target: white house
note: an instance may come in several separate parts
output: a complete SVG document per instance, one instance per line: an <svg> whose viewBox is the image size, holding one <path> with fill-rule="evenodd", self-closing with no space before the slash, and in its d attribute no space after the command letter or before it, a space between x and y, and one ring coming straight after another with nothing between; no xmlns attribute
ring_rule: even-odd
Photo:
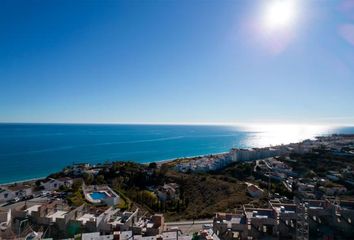
<svg viewBox="0 0 354 240"><path fill-rule="evenodd" d="M90 164L86 163L81 163L83 164L74 164L73 166L73 170L72 168L73 173L75 176L79 176L83 174L85 171L90 170L91 167Z"/></svg>
<svg viewBox="0 0 354 240"><path fill-rule="evenodd" d="M16 198L17 197L21 199L21 198L25 197L30 196L33 194L32 187L33 186L21 184L14 184L12 185L4 186L1 188L0 189L0 202L5 202L10 201Z"/></svg>
<svg viewBox="0 0 354 240"><path fill-rule="evenodd" d="M0 189L0 203L6 202L11 200L15 198L16 197L14 193L13 192L8 190L9 189L1 188Z"/></svg>
<svg viewBox="0 0 354 240"><path fill-rule="evenodd" d="M46 181L41 182L41 186L47 191L51 191L59 189L62 185L63 186L70 188L71 187L73 183L73 179L72 179L68 177L65 177L56 179L51 178L44 180Z"/></svg>

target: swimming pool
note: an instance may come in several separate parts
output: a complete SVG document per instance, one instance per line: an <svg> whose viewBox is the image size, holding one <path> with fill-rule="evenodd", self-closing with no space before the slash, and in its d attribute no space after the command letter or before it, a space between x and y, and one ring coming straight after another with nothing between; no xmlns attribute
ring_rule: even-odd
<svg viewBox="0 0 354 240"><path fill-rule="evenodd" d="M107 193L105 192L99 192L95 191L97 192L92 192L90 195L90 197L94 200L101 200L106 198L109 197Z"/></svg>

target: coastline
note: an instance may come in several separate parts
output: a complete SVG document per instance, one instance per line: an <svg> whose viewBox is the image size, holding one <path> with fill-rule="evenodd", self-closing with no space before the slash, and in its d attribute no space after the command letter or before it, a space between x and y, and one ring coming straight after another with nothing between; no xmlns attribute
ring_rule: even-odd
<svg viewBox="0 0 354 240"><path fill-rule="evenodd" d="M22 184L27 183L34 182L38 180L42 180L46 178L47 176L45 177L40 177L28 179L15 181L3 183L0 183L0 187L3 186L17 184Z"/></svg>
<svg viewBox="0 0 354 240"><path fill-rule="evenodd" d="M229 152L232 148L231 147L228 151L216 152L214 153L202 154L187 156L178 157L167 159L152 161L140 162L132 160L127 160L125 161L133 162L146 165L151 163L154 162L160 166L165 163L168 163L176 161L182 159L187 159L185 160L196 158L210 156L214 156L224 154ZM4 182L0 183L0 187L2 186L9 185L17 183L25 183L33 181L35 181L47 178L50 174L61 171L63 168L58 169L52 172L50 172L45 176L40 176L32 178L19 180L10 181L6 181L6 179ZM108 162L121 162L125 160L123 160L115 159L117 160L112 160ZM310 139L314 139L319 136L330 135L332 134L323 134L321 135L315 136ZM96 165L100 163L102 163L105 161L99 161L95 163L91 163L89 164ZM297 142L291 142L294 143L299 143ZM304 140L304 139L300 141L298 142L300 142ZM292 143L288 143L286 144L290 144ZM70 166L70 163L69 165L66 166Z"/></svg>
<svg viewBox="0 0 354 240"><path fill-rule="evenodd" d="M207 154L203 154L190 156L184 157L180 157L169 159L162 160L152 161L141 163L142 164L147 164L154 163L154 162L160 165L162 165L162 164L171 162L182 159L190 159L209 156L221 155L229 152L219 152L217 153Z"/></svg>
<svg viewBox="0 0 354 240"><path fill-rule="evenodd" d="M211 156L219 155L224 154L229 152L217 152L219 153L205 154L197 155L185 157L181 157L168 159L162 160L153 161L138 163L140 164L147 165L151 163L156 163L157 165L161 165L165 163L169 163L180 159L191 159L200 157ZM2 183L0 183L0 187L3 186L15 184L22 184L31 182L39 180L42 180L46 178L51 174L53 174L54 173L50 173L46 176L45 176L34 178L21 180L8 182ZM111 162L121 162L118 160L114 161ZM126 162L135 162L130 160ZM97 164L92 164L95 165Z"/></svg>

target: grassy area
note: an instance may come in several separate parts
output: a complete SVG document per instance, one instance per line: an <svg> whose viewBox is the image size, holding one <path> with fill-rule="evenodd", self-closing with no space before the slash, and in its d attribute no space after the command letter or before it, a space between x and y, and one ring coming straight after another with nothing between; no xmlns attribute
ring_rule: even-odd
<svg viewBox="0 0 354 240"><path fill-rule="evenodd" d="M172 219L188 219L209 218L219 211L231 211L236 208L240 207L241 204L249 202L251 200L246 193L246 185L236 180L229 181L225 180L223 176L216 176L191 174L185 176L182 185L184 191L182 199L185 203L185 208L179 213L171 213L167 215Z"/></svg>
<svg viewBox="0 0 354 240"><path fill-rule="evenodd" d="M79 206L85 203L85 201L82 191L78 191L74 192L68 196L68 201L70 204L75 206Z"/></svg>
<svg viewBox="0 0 354 240"><path fill-rule="evenodd" d="M128 162L117 162L109 166L103 167L97 175L83 176L83 180L95 184L108 184L120 197L119 208L131 210L137 207L150 213L164 213L168 220L191 219L209 218L219 211L232 211L244 204L254 200L247 195L246 190L246 186L243 181L252 169L252 165L244 164L231 166L223 171L218 172L201 174L197 173L183 173L177 172L168 165L162 164L160 168L153 165L140 164ZM151 189L164 185L166 183L176 183L178 187L176 196L170 199L166 200L159 199ZM68 197L68 201L73 205L77 206L85 203L84 197L81 191L81 182L77 181L74 188Z"/></svg>
<svg viewBox="0 0 354 240"><path fill-rule="evenodd" d="M120 197L119 202L117 207L123 210L129 209L129 204L124 198Z"/></svg>
<svg viewBox="0 0 354 240"><path fill-rule="evenodd" d="M125 193L118 188L117 187L113 190L120 196L119 204L118 202L118 207L123 210L124 209L128 209L128 210L132 208L133 204L131 200L125 195Z"/></svg>

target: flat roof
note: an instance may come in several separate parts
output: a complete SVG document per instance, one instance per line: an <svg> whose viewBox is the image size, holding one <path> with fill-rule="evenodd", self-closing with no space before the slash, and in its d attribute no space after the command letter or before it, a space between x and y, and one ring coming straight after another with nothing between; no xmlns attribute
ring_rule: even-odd
<svg viewBox="0 0 354 240"><path fill-rule="evenodd" d="M87 213L85 214L76 220L82 221L85 225L86 222L91 220L91 218L92 218L96 219L95 215Z"/></svg>
<svg viewBox="0 0 354 240"><path fill-rule="evenodd" d="M247 218L274 218L273 210L271 209L246 209L246 214Z"/></svg>
<svg viewBox="0 0 354 240"><path fill-rule="evenodd" d="M57 210L59 211L54 212L53 214L47 215L47 217L52 219L54 221L58 218L64 218L64 217L67 212L68 211Z"/></svg>
<svg viewBox="0 0 354 240"><path fill-rule="evenodd" d="M38 210L41 205L37 204L39 205L34 205L26 209L25 212L26 210L28 214L30 214L34 211L38 211Z"/></svg>

